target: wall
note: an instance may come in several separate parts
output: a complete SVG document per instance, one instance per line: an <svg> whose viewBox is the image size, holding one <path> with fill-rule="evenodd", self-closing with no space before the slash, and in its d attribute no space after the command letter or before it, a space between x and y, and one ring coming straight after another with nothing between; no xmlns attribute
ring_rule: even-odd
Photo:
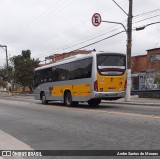
<svg viewBox="0 0 160 159"><path fill-rule="evenodd" d="M132 57L131 61L132 63L132 68L131 66L132 72L132 82L133 89L155 89L160 87L160 82L157 81L160 81L160 48L156 48L154 49L147 50L147 55L143 55L137 56ZM144 81L140 80L140 76L142 80L142 76L143 76L143 80ZM140 82L141 81L143 82Z"/></svg>
<svg viewBox="0 0 160 159"><path fill-rule="evenodd" d="M149 70L160 69L160 48L156 48L156 49L147 50L147 57L148 61L147 66L147 70Z"/></svg>
<svg viewBox="0 0 160 159"><path fill-rule="evenodd" d="M146 72L147 70L147 55L141 55L139 56L133 56L131 59L131 69L133 73L138 72Z"/></svg>

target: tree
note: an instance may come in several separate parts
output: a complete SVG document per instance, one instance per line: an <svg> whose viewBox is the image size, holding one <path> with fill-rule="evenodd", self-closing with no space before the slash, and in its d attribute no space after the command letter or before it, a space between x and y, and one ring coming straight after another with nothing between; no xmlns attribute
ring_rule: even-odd
<svg viewBox="0 0 160 159"><path fill-rule="evenodd" d="M8 79L7 76L7 71L6 64L5 66L0 68L0 86L2 86L2 87L7 89L7 81L10 82L13 80L13 67L9 65L8 67L9 77Z"/></svg>
<svg viewBox="0 0 160 159"><path fill-rule="evenodd" d="M2 66L0 69L0 75L1 79L5 79L4 78L6 75L5 70Z"/></svg>
<svg viewBox="0 0 160 159"><path fill-rule="evenodd" d="M7 82L2 80L1 78L0 80L0 87L7 88Z"/></svg>
<svg viewBox="0 0 160 159"><path fill-rule="evenodd" d="M37 66L38 68L39 61L37 58L35 61L34 57L32 60L31 55L31 51L29 50L23 50L21 54L22 55L15 56L11 58L12 64L13 62L14 70L14 82L15 80L17 84L18 83L25 87L26 86L28 86L31 91L32 91L33 82L34 70Z"/></svg>

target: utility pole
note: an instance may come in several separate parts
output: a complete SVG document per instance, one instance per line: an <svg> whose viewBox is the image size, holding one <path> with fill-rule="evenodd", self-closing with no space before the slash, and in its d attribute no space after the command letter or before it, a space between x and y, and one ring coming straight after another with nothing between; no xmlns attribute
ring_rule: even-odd
<svg viewBox="0 0 160 159"><path fill-rule="evenodd" d="M8 55L7 46L3 46L6 48L6 61L7 73L7 80L9 83L9 73L8 60Z"/></svg>
<svg viewBox="0 0 160 159"><path fill-rule="evenodd" d="M127 22L127 57L126 55L127 59L127 85L126 94L125 101L130 101L131 85L131 56L132 40L132 20L133 16L132 14L133 0L129 0L129 10Z"/></svg>
<svg viewBox="0 0 160 159"><path fill-rule="evenodd" d="M7 79L7 91L9 94L9 89L8 85L9 81L9 74L8 61L8 57L7 46L6 45L2 45L0 44L1 49L2 48L5 48L6 56L6 65Z"/></svg>
<svg viewBox="0 0 160 159"><path fill-rule="evenodd" d="M120 23L118 24L121 24L125 30L127 34L127 44L126 55L127 69L126 67L127 75L127 82L126 93L125 100L126 102L130 101L131 87L131 56L132 40L132 19L133 17L132 12L133 4L133 0L128 0L129 2L129 8L128 15L127 13L115 0L111 0L127 15L127 28L126 30L124 26L124 25Z"/></svg>
<svg viewBox="0 0 160 159"><path fill-rule="evenodd" d="M111 0L127 15L127 29L125 27L122 23L118 22L108 21L102 21L101 18L100 14L96 13L92 16L92 24L95 26L99 26L101 22L112 23L121 25L124 29L127 35L127 44L126 55L126 59L127 67L126 65L127 79L127 85L126 92L125 101L130 101L131 87L131 56L132 40L132 20L133 16L132 14L133 0L128 0L129 2L129 8L128 15L127 13L115 0Z"/></svg>

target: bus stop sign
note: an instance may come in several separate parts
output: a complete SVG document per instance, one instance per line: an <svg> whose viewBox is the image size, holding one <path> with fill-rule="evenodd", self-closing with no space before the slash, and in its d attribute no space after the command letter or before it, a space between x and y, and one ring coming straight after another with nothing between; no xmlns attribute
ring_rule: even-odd
<svg viewBox="0 0 160 159"><path fill-rule="evenodd" d="M98 26L100 25L101 21L102 21L101 16L99 13L95 13L92 17L92 24L97 27Z"/></svg>

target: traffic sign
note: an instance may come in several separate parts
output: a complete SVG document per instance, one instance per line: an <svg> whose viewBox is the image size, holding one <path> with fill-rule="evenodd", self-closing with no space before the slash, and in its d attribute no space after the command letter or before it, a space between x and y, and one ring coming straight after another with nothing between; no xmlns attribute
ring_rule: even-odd
<svg viewBox="0 0 160 159"><path fill-rule="evenodd" d="M99 13L95 13L92 17L92 24L97 27L98 26L100 25L101 21L102 21L101 16Z"/></svg>

